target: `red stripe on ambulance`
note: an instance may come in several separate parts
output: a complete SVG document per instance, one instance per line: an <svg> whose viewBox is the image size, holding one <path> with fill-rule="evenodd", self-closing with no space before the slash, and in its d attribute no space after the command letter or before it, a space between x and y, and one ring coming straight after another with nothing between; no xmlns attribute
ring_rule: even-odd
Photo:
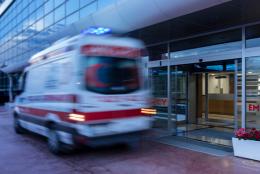
<svg viewBox="0 0 260 174"><path fill-rule="evenodd" d="M92 112L72 112L74 113L84 115L85 117L86 122L92 121L105 120L121 118L125 118L134 117L143 116L145 115L141 113L141 109L133 109L129 110L116 110L112 111ZM44 117L48 115L49 114L54 114L58 116L62 121L70 122L74 122L76 121L69 120L68 115L71 113L69 112L55 111L46 109L42 109L34 108L19 106L19 109L22 114L35 116Z"/></svg>

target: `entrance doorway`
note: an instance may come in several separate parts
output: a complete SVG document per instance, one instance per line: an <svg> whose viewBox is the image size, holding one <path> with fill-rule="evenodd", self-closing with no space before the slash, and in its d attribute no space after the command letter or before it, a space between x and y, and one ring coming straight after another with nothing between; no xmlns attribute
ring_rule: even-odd
<svg viewBox="0 0 260 174"><path fill-rule="evenodd" d="M212 72L210 73L201 73L197 75L197 100L197 110L196 114L197 118L197 123L206 125L219 126L224 126L234 128L234 72Z"/></svg>
<svg viewBox="0 0 260 174"><path fill-rule="evenodd" d="M237 60L226 60L224 61L178 65L171 67L171 83L172 115L176 121L176 129L177 135L202 141L206 141L211 143L231 146L231 140L233 133L238 121L237 111L238 97L238 65Z"/></svg>

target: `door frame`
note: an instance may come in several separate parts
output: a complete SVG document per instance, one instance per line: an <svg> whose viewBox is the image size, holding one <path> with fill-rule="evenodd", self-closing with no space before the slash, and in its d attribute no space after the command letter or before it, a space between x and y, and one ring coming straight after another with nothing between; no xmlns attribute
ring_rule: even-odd
<svg viewBox="0 0 260 174"><path fill-rule="evenodd" d="M167 85L168 103L168 112L171 112L171 103L174 103L174 101L171 101L171 95L170 97L171 91L170 92L171 87L171 83L168 83L171 81L171 77L170 68L173 66L188 64L200 63L211 62L235 59L239 59L241 58L242 50L240 49L236 49L228 51L215 53L192 56L188 56L179 58L170 58L170 52L168 48L168 59L159 60L153 61L148 61L147 66L148 69L159 67L167 67L168 69L168 75L167 79L168 87ZM176 123L168 123L168 130L174 134L176 133L177 127ZM175 118L171 118L171 114L168 113L168 120L177 119ZM237 98L233 98L236 99L234 102L235 103L237 103ZM237 96L237 91L236 89L236 94L233 94ZM234 104L234 108L238 109L237 108ZM236 113L236 120L238 119ZM188 115L186 115L186 118L188 118Z"/></svg>

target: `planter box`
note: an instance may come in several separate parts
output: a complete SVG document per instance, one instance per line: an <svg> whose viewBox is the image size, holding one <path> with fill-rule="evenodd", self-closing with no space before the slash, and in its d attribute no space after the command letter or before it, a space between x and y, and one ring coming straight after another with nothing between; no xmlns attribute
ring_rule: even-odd
<svg viewBox="0 0 260 174"><path fill-rule="evenodd" d="M234 151L234 156L246 158L260 161L260 141L249 140L245 140L236 138L232 138L233 149Z"/></svg>

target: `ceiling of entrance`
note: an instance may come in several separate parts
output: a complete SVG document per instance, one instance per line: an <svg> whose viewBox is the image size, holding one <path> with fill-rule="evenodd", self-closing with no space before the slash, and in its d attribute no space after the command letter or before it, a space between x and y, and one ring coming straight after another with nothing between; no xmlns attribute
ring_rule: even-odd
<svg viewBox="0 0 260 174"><path fill-rule="evenodd" d="M234 1L227 2L220 5L216 6L197 12L173 19L154 25L129 33L130 36L140 38L148 44L150 44L170 40L194 35L206 32L214 31L240 25L254 22L259 21L260 17L260 9L259 11L260 1L258 0L232 0Z"/></svg>

